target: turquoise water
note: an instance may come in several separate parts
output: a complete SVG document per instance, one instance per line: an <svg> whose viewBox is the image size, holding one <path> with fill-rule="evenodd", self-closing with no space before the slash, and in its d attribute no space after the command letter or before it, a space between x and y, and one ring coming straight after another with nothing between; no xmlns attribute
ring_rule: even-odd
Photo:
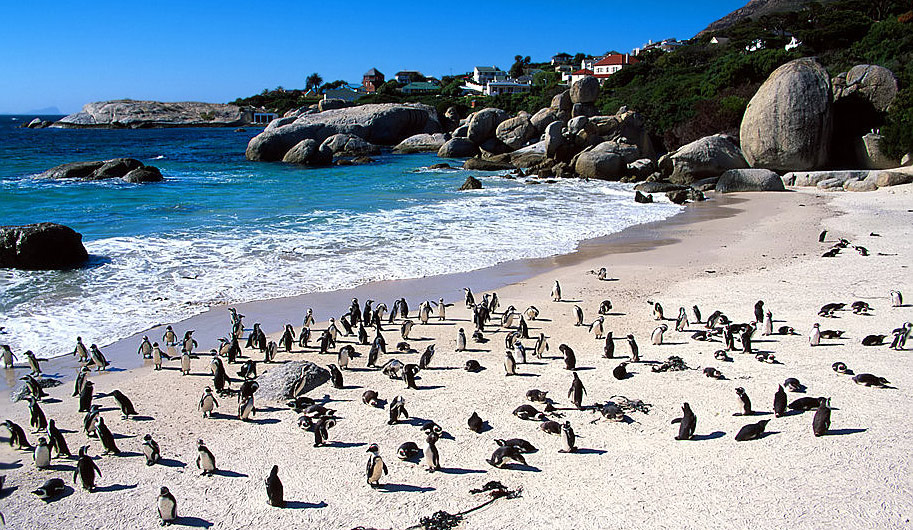
<svg viewBox="0 0 913 530"><path fill-rule="evenodd" d="M427 166L442 161L432 154L400 155L385 152L371 165L309 169L277 163L252 163L243 158L246 144L259 130L203 129L106 130L18 129L24 117L0 116L0 225L55 221L81 232L91 259L87 267L72 271L31 272L0 270L0 326L7 327L0 340L18 351L29 348L44 356L64 353L77 334L97 344L107 344L157 323L171 322L197 314L214 304L234 303L354 287L370 281L411 278L473 270L516 259L543 257L572 252L581 240L614 233L632 225L667 218L681 209L669 203L642 205L633 202L630 184L563 180L550 185L470 171L429 170ZM37 173L63 162L131 156L161 169L165 182L139 185L119 182L66 182L34 179ZM456 191L469 173L481 178L485 189L469 192Z"/></svg>

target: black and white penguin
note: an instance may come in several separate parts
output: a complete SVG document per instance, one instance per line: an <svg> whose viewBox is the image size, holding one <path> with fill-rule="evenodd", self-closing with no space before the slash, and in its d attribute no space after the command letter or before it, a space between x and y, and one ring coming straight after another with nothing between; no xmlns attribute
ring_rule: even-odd
<svg viewBox="0 0 913 530"><path fill-rule="evenodd" d="M402 378L405 383L407 388L412 389L419 390L415 382L415 377L420 370L419 366L411 363L404 365L402 372Z"/></svg>
<svg viewBox="0 0 913 530"><path fill-rule="evenodd" d="M397 423L401 417L409 418L409 416L405 406L405 399L401 396L397 396L389 403L389 417L388 424L392 425Z"/></svg>
<svg viewBox="0 0 913 530"><path fill-rule="evenodd" d="M436 443L440 437L434 433L429 433L426 438L426 445L424 449L424 457L426 469L427 471L432 472L437 471L441 469L439 452L436 446Z"/></svg>
<svg viewBox="0 0 913 530"><path fill-rule="evenodd" d="M177 336L173 329L171 325L168 325L162 337L162 341L166 346L171 345L177 345Z"/></svg>
<svg viewBox="0 0 913 530"><path fill-rule="evenodd" d="M764 302L760 300L754 305L754 312L755 322L761 323L764 319L765 314L764 307Z"/></svg>
<svg viewBox="0 0 913 530"><path fill-rule="evenodd" d="M461 352L466 350L467 344L465 332L463 328L458 328L457 345L454 351Z"/></svg>
<svg viewBox="0 0 913 530"><path fill-rule="evenodd" d="M697 323L701 323L702 321L701 314L700 310L697 305L693 305L692 307L692 311L694 315L696 324Z"/></svg>
<svg viewBox="0 0 913 530"><path fill-rule="evenodd" d="M400 445L397 451L398 458L401 460L412 460L416 458L420 455L422 451L415 442L408 441Z"/></svg>
<svg viewBox="0 0 913 530"><path fill-rule="evenodd" d="M564 355L565 370L576 370L576 358L575 353L571 347L565 344L561 344L559 347L559 351Z"/></svg>
<svg viewBox="0 0 913 530"><path fill-rule="evenodd" d="M278 343L285 348L285 352L291 353L293 345L295 341L295 333L292 324L286 324L282 335Z"/></svg>
<svg viewBox="0 0 913 530"><path fill-rule="evenodd" d="M419 360L418 366L422 369L427 369L435 353L435 344L430 344L432 345L427 346L425 350L422 354Z"/></svg>
<svg viewBox="0 0 913 530"><path fill-rule="evenodd" d="M344 388L343 375L341 371L337 365L333 364L327 365L331 375L331 382L334 388L339 389Z"/></svg>
<svg viewBox="0 0 913 530"><path fill-rule="evenodd" d="M34 395L29 397L29 404L30 418L29 423L34 433L46 431L48 424L46 416L38 403L38 398Z"/></svg>
<svg viewBox="0 0 913 530"><path fill-rule="evenodd" d="M604 316L599 316L594 322L590 324L589 328L589 332L594 334L597 340L603 339L604 335Z"/></svg>
<svg viewBox="0 0 913 530"><path fill-rule="evenodd" d="M898 290L891 290L890 295L892 307L899 307L903 306L903 298L902 293Z"/></svg>
<svg viewBox="0 0 913 530"><path fill-rule="evenodd" d="M205 444L202 439L200 439L197 446L198 456L196 460L196 464L197 468L202 470L201 475L205 476L214 474L217 470L215 457Z"/></svg>
<svg viewBox="0 0 913 530"><path fill-rule="evenodd" d="M33 494L37 496L42 500L46 502L52 501L64 494L67 489L64 480L56 477L46 480L42 486L32 491Z"/></svg>
<svg viewBox="0 0 913 530"><path fill-rule="evenodd" d="M613 370L613 377L618 380L622 380L628 378L630 374L626 371L626 367L628 363L624 362L616 366Z"/></svg>
<svg viewBox="0 0 913 530"><path fill-rule="evenodd" d="M101 370L105 370L109 364L107 360L104 355L94 343L90 347L90 354L92 362L96 367L96 371Z"/></svg>
<svg viewBox="0 0 913 530"><path fill-rule="evenodd" d="M558 452L567 453L571 453L576 452L577 448L575 443L576 437L569 421L567 421L562 425L561 432L562 447Z"/></svg>
<svg viewBox="0 0 913 530"><path fill-rule="evenodd" d="M575 304L574 308L576 321L574 326L584 326L584 315L583 311L581 307Z"/></svg>
<svg viewBox="0 0 913 530"><path fill-rule="evenodd" d="M49 437L49 446L54 449L58 457L63 456L70 457L71 453L61 431L57 428L54 420L50 419L48 422L48 426L47 430Z"/></svg>
<svg viewBox="0 0 913 530"><path fill-rule="evenodd" d="M558 281L556 280L551 293L551 297L554 302L560 302L562 298L561 287Z"/></svg>
<svg viewBox="0 0 913 530"><path fill-rule="evenodd" d="M886 378L873 375L869 373L861 373L853 377L853 381L858 384L863 385L868 387L872 386L881 387L885 387L891 383Z"/></svg>
<svg viewBox="0 0 913 530"><path fill-rule="evenodd" d="M42 373L40 367L39 360L31 350L26 350L24 354L31 370L31 375L39 375Z"/></svg>
<svg viewBox="0 0 913 530"><path fill-rule="evenodd" d="M245 398L239 402L238 409L238 418L243 421L248 421L250 417L256 414L256 409L254 403L254 399L253 395L250 395Z"/></svg>
<svg viewBox="0 0 913 530"><path fill-rule="evenodd" d="M31 444L27 440L25 432L23 428L11 420L7 419L1 424L10 432L9 440L8 440L10 447L22 450L31 450L32 448Z"/></svg>
<svg viewBox="0 0 913 530"><path fill-rule="evenodd" d="M655 328L651 335L651 340L654 345L661 345L663 342L663 334L668 330L668 326L666 324L662 324Z"/></svg>
<svg viewBox="0 0 913 530"><path fill-rule="evenodd" d="M95 423L95 428L99 438L100 439L105 450L103 454L120 454L120 450L115 443L115 439L112 433L105 423L103 417L99 416Z"/></svg>
<svg viewBox="0 0 913 530"><path fill-rule="evenodd" d="M138 414L129 398L120 391L115 389L109 394L116 400L121 410L124 419L128 419L130 415L136 416Z"/></svg>
<svg viewBox="0 0 913 530"><path fill-rule="evenodd" d="M88 446L82 446L79 450L77 463L73 478L74 483L79 480L83 488L88 491L94 491L95 487L95 480L96 476L101 477L102 473L91 457L87 455Z"/></svg>
<svg viewBox="0 0 913 530"><path fill-rule="evenodd" d="M160 489L160 494L158 498L158 507L157 507L161 525L164 526L173 524L178 518L176 511L176 499L167 487L162 486Z"/></svg>
<svg viewBox="0 0 913 530"><path fill-rule="evenodd" d="M46 438L40 437L37 444L34 449L33 454L33 460L37 469L46 469L50 467L51 454L51 450Z"/></svg>
<svg viewBox="0 0 913 530"><path fill-rule="evenodd" d="M206 387L199 403L198 407L202 412L204 418L211 417L214 409L218 407L218 403L212 392L212 387Z"/></svg>
<svg viewBox="0 0 913 530"><path fill-rule="evenodd" d="M366 467L366 477L368 485L374 488L379 487L379 482L383 475L388 474L387 468L383 460L379 454L379 448L377 444L371 444L366 452L370 453Z"/></svg>
<svg viewBox="0 0 913 530"><path fill-rule="evenodd" d="M613 335L612 331L607 331L605 337L604 349L603 358L614 358L615 347Z"/></svg>
<svg viewBox="0 0 913 530"><path fill-rule="evenodd" d="M79 398L79 407L78 412L88 412L91 408L94 395L94 383L89 380L85 380L82 386L82 389Z"/></svg>
<svg viewBox="0 0 913 530"><path fill-rule="evenodd" d="M147 336L143 336L143 338L138 348L137 352L142 358L147 359L151 358L152 354L152 344Z"/></svg>
<svg viewBox="0 0 913 530"><path fill-rule="evenodd" d="M507 376L516 375L516 361L513 356L512 352L510 350L506 350L505 353L504 364L505 372Z"/></svg>
<svg viewBox="0 0 913 530"><path fill-rule="evenodd" d="M2 353L4 368L8 370L13 368L14 360L18 360L17 356L14 354L9 346L4 344L0 344L0 353Z"/></svg>
<svg viewBox="0 0 913 530"><path fill-rule="evenodd" d="M787 405L787 396L782 385L779 385L774 398L774 403L773 407L774 411L776 417L780 417L784 415L786 411Z"/></svg>
<svg viewBox="0 0 913 530"><path fill-rule="evenodd" d="M284 492L283 485L278 476L278 465L274 465L265 481L267 496L267 501L270 506L283 508L286 504L284 498Z"/></svg>
<svg viewBox="0 0 913 530"><path fill-rule="evenodd" d="M84 363L88 361L89 358L88 351L82 340L82 338L78 336L76 346L72 354L77 357L77 361L80 363Z"/></svg>
<svg viewBox="0 0 913 530"><path fill-rule="evenodd" d="M86 413L83 419L83 425L85 434L89 437L93 437L97 438L98 436L96 428L96 423L100 413L100 406L96 404L91 406L89 410Z"/></svg>
<svg viewBox="0 0 913 530"><path fill-rule="evenodd" d="M735 441L745 441L759 439L763 434L767 424L771 420L762 420L756 423L745 425L739 430L735 436Z"/></svg>
<svg viewBox="0 0 913 530"><path fill-rule="evenodd" d="M153 438L151 434L146 434L143 439L142 450L145 457L147 466L151 466L158 462L161 458L159 445Z"/></svg>
<svg viewBox="0 0 913 530"><path fill-rule="evenodd" d="M737 387L735 390L737 397L737 401L740 412L732 414L736 416L745 415L745 416L752 415L753 413L750 400L743 387Z"/></svg>
<svg viewBox="0 0 913 530"><path fill-rule="evenodd" d="M584 386L577 373L573 372L573 380L568 393L568 398L570 398L572 402L577 409L580 409L583 397L586 393Z"/></svg>
<svg viewBox="0 0 913 530"><path fill-rule="evenodd" d="M494 467L502 468L510 462L507 461L512 461L526 466L527 464L522 453L518 447L511 445L499 445L494 451L489 459L485 460Z"/></svg>
<svg viewBox="0 0 913 530"><path fill-rule="evenodd" d="M467 421L468 427L471 431L476 433L480 433L484 426L484 422L475 410Z"/></svg>
<svg viewBox="0 0 913 530"><path fill-rule="evenodd" d="M631 350L631 362L640 362L639 353L639 349L633 334L629 334L625 337L628 343Z"/></svg>
<svg viewBox="0 0 913 530"><path fill-rule="evenodd" d="M696 426L696 416L691 409L689 403L685 402L682 406L682 417L672 421L672 424L679 423L679 432L675 439L678 440L690 440L694 434Z"/></svg>
<svg viewBox="0 0 913 530"><path fill-rule="evenodd" d="M831 421L831 410L829 406L829 399L822 397L819 400L819 405L814 416L812 425L813 429L813 433L817 438L827 433L830 427Z"/></svg>

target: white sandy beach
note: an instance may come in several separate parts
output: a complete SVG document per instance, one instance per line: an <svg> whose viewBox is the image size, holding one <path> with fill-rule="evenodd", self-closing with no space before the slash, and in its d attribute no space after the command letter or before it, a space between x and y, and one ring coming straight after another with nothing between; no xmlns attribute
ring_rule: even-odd
<svg viewBox="0 0 913 530"><path fill-rule="evenodd" d="M454 294L447 321L415 326L410 344L420 351L433 342L438 352L413 391L365 366L367 346L345 372L345 390L325 385L308 394L338 411L339 422L330 432L331 446L313 448L313 435L298 428L297 414L283 404L258 400L256 422L239 422L235 398L220 398L219 417L204 420L196 407L204 387L212 384L206 355L195 361L193 375L181 378L177 361L156 373L149 364L137 370L91 376L100 395L119 388L132 399L143 419L123 420L111 397L96 398L123 454L97 458L100 491L89 493L72 483L75 459L53 459L54 470L36 470L30 453L0 445L0 468L8 494L0 502L8 528L157 528L156 500L160 486L167 486L178 500L179 524L217 528L406 528L441 509L455 514L484 501L468 491L494 479L523 492L519 499L503 499L467 516L460 528L892 528L909 527L913 504L913 426L905 416L913 402L910 353L859 344L864 335L889 332L913 318L913 306L891 307L888 291L896 288L912 299L913 184L857 194L808 191L734 195L735 215L657 229L657 237L669 243L642 251L616 252L564 267L559 257L553 270L497 291L503 307L539 307L541 319L530 323L530 335L547 334L550 358L518 366L519 376L504 377L504 333L493 320L485 335L492 340L470 352L454 352L457 327L472 331L471 315ZM712 355L722 344L692 341L692 331L677 333L671 320L664 345L650 345L649 336L657 324L647 300L661 302L669 318L697 303L704 317L719 309L735 322L751 322L755 302L763 299L776 324L794 326L799 336L754 336L755 349L772 352L782 364L767 364L733 351L733 362L718 362ZM571 408L566 395L572 379L557 351L563 342L575 350L587 405L621 395L653 405L648 414L629 412L631 422L611 423L588 411L560 410L578 436L578 453L559 453L560 439L511 414L531 388L547 390L559 408ZM662 361L675 354L693 368L717 367L728 379L709 379L699 370L653 374L646 362L628 366L634 376L618 382L610 372L620 361L601 358L603 343L574 324L573 305L581 305L589 323L605 298L614 304L605 326L619 338L634 333L644 361ZM387 400L402 394L411 417L438 422L449 435L438 443L443 470L435 473L396 458L396 447L408 440L424 445L419 421L387 426L387 411L363 405L360 394L370 387ZM833 409L830 435L812 436L812 412L773 418L773 394L786 377L795 377L808 387L807 396L830 396ZM85 443L96 458L103 451L99 440L86 438L71 381L48 391L52 398L42 409L59 424L73 454ZM528 469L495 469L486 462L499 438L526 438L540 450L527 456ZM394 486L376 490L365 484L366 447L377 442L390 473L381 481ZM844 361L851 369L886 377L895 389L861 387L830 369L834 361ZM29 492L50 477L63 477L76 491L47 505ZM276 464L291 506L281 509L268 506L263 479ZM675 441L678 427L670 424L687 400L697 416L696 440ZM195 466L197 438L205 440L225 474L202 478ZM823 303L860 300L873 306L869 317L842 310L831 320L816 316ZM142 436L149 433L160 443L166 464L147 467L141 452ZM732 438L742 425L770 418L767 437L738 443ZM807 335L816 321L825 329L845 330L845 338L810 347ZM386 325L387 359L417 362L418 355L395 352L399 327ZM3 401L1 415L28 429L28 405ZM848 248L834 259L820 257L840 236L869 249L869 257ZM734 387L744 387L760 415L737 418ZM303 358L325 366L337 359L309 352L278 355L278 361ZM468 430L466 419L475 410L492 428L478 435ZM474 375L461 369L467 359L476 359L487 369ZM549 293L556 279L562 284L564 301L552 303ZM587 271L607 266L611 281L600 281ZM624 340L617 340L616 356L630 354ZM818 243L818 233L827 228L827 243ZM420 300L409 300L413 314Z"/></svg>

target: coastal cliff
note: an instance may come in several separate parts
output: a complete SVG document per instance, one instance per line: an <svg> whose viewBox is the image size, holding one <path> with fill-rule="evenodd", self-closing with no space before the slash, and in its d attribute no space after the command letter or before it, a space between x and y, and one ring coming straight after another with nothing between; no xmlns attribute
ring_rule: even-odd
<svg viewBox="0 0 913 530"><path fill-rule="evenodd" d="M144 128L167 127L222 127L246 125L252 122L252 113L235 105L195 102L174 102L140 101L125 99L89 103L83 106L80 112L66 116L54 124L53 127L72 128Z"/></svg>

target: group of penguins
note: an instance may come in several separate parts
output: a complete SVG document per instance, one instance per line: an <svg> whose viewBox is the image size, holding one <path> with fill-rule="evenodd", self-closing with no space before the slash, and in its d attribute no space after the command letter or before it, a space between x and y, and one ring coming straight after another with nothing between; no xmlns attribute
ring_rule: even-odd
<svg viewBox="0 0 913 530"><path fill-rule="evenodd" d="M355 337L356 344L369 346L366 363L391 379L403 380L407 388L417 389L415 376L431 364L436 348L429 344L415 365L391 359L378 367L379 361L388 354L382 326L399 323L398 353L419 353L407 343L414 324L405 298L396 299L388 316L386 305L367 300L363 308L355 298L347 313L337 320L331 318L317 340L317 353L330 354L342 337ZM198 405L204 418L211 417L218 405L217 396L238 396L238 419L247 421L255 412L254 395L258 389L256 360L242 360L243 316L230 307L231 331L218 348L210 351L209 367L214 381L206 387ZM527 355L541 359L549 347L545 333L531 337L528 324L541 316L535 305L521 312L510 305L495 319L500 303L496 293L486 294L477 302L470 288L465 288L465 305L472 313L474 343L486 343L492 326L505 333L503 363L506 376L516 375L518 365L527 363ZM760 328L762 335L797 334L793 328L784 325L774 331L771 311L759 300L754 308L754 322L735 324L720 311L713 312L704 322L697 306L692 307L693 318L704 327L691 335L692 340L720 342L725 346L713 355L717 360L731 361L730 352L740 351L768 363L779 363L771 353L755 353L750 340ZM52 455L72 457L65 438L40 407L46 395L39 379L42 370L33 355L27 355L32 372L24 376L32 433L45 433L34 446L27 439L25 429L8 419L2 423L10 433L10 447L32 452L36 468L49 469ZM73 397L78 399L85 434L100 441L106 455L120 453L113 433L105 423L95 399L94 383L87 378L91 367L103 371L109 363L94 344L87 349L79 337L74 353L83 364L75 381ZM531 389L525 394L530 403L543 403L543 411L528 403L512 411L520 419L540 422L540 430L561 437L559 452L577 452L575 432L569 421L559 423L548 416L561 417L546 391ZM774 413L777 418L791 411L815 411L811 429L816 437L826 434L830 427L830 399L825 397L802 397L788 403L786 391L803 392L805 387L794 377L779 385L774 397ZM154 369L160 370L164 360L180 359L182 375L189 375L197 344L189 330L180 340L170 325L162 338L164 349L144 336L137 353L152 360ZM334 411L304 395L299 384L290 393L288 405L301 415L297 424L314 435L314 446L326 445L330 430L338 419ZM257 323L249 331L245 348L261 351L265 363L273 362L280 347L291 354L294 345L308 349L315 317L309 308L297 338L292 325L286 325L279 342L269 342ZM626 418L620 403L583 405L586 390L576 370L576 355L571 347L563 343L558 348L573 379L567 397L577 410L591 410L614 422ZM430 420L421 425L425 440L423 449L413 442L402 443L396 454L402 461L423 459L427 471L441 470L437 441L445 434L442 427ZM523 438L496 439L497 447L487 461L495 467L527 466L525 455L538 450ZM582 308L574 306L575 325L586 327L596 340L604 341L603 358L616 359L613 333L604 329L605 317L611 314L612 304L607 299L600 304L597 319L586 325ZM88 445L79 449L73 480L92 492L101 470L88 452ZM373 488L381 487L381 479L389 472L376 443L367 448L366 481ZM332 386L343 389L343 372L358 354L352 344L344 344L336 354L337 363L328 365ZM177 521L176 497L166 487L161 487L156 508L162 525ZM697 418L688 403L683 403L676 440L689 440L694 436ZM276 465L265 480L269 505L280 507L286 505ZM833 370L853 376L854 383L885 388L891 382L869 373L854 374L843 362L835 362ZM196 465L204 475L217 474L216 458L202 440L198 440ZM422 301L414 318L425 325L436 311L438 320L446 320L447 303ZM630 357L611 371L618 381L630 377L625 366L642 361L633 334L625 337L630 349ZM64 480L53 477L32 492L43 500L52 500L64 493ZM735 436L737 442L762 438L769 419L744 425ZM161 461L160 447L151 434L143 436L142 451L148 466ZM387 404L390 425L409 417L404 398L398 395ZM138 415L130 399L117 389L106 395L114 398L124 418ZM913 326L909 322L894 331L890 348L904 350ZM841 338L842 331L822 330L817 323L808 337L813 347L824 340ZM739 415L754 415L750 398L742 387L736 388ZM825 319L845 310L846 304L833 302L822 307L818 315ZM375 390L365 390L361 401L372 408L385 406ZM230 364L240 363L240 385L234 390L223 357ZM486 422L474 411L467 421L468 428L477 433L486 429ZM669 326L662 322L653 330L650 341L661 346ZM674 328L681 333L690 326L687 310L680 308ZM861 344L868 346L883 345L886 335L866 335ZM655 321L673 320L665 317L661 303L650 301ZM872 310L868 304L859 300L850 305L853 313L864 314ZM459 327L456 351L467 351L466 331ZM468 360L463 368L470 373L484 369L477 360ZM551 293L552 302L563 302L560 284L556 281ZM726 379L718 369L703 368L707 377ZM891 291L892 306L902 306L901 292ZM594 272L600 281L608 278L604 268ZM369 341L368 328L373 327L376 335ZM534 340L534 346L526 347L522 340Z"/></svg>

